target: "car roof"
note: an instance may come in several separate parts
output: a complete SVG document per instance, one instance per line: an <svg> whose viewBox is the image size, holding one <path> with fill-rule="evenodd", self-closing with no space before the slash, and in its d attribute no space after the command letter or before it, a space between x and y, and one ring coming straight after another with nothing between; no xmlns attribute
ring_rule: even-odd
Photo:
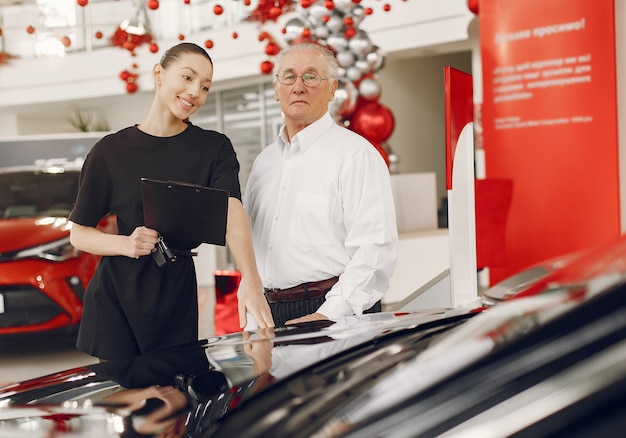
<svg viewBox="0 0 626 438"><path fill-rule="evenodd" d="M72 160L64 158L41 159L35 160L34 164L5 167L0 168L0 174L7 174L23 172L61 173L66 172L79 172L81 169L85 158L79 157Z"/></svg>

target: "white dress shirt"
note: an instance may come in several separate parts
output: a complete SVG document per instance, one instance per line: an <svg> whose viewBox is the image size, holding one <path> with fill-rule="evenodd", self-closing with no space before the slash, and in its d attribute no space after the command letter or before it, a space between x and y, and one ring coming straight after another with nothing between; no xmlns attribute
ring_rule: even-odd
<svg viewBox="0 0 626 438"><path fill-rule="evenodd" d="M283 289L307 282L317 281L339 276L339 281L327 295L327 299L318 312L330 318L359 314L379 301L387 289L396 263L397 233L395 213L388 169L379 153L365 138L346 128L338 126L328 113L320 119L302 130L287 143L284 126L276 141L263 150L254 163L244 196L244 205L250 218L254 248L259 272L265 287Z"/></svg>

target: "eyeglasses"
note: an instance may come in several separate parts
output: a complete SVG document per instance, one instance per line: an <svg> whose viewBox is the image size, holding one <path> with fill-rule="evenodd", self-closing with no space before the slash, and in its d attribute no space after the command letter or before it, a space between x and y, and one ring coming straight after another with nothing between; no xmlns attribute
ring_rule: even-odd
<svg viewBox="0 0 626 438"><path fill-rule="evenodd" d="M310 87L315 87L319 86L322 80L326 80L329 78L323 78L317 74L311 73L305 73L301 75L297 75L291 72L282 72L276 75L277 80L282 84L287 85L292 85L296 83L298 77L301 77L305 86Z"/></svg>

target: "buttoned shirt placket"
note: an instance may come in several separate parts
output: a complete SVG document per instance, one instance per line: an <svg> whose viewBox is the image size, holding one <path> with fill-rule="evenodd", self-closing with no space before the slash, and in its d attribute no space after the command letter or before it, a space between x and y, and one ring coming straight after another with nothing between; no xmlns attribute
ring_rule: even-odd
<svg viewBox="0 0 626 438"><path fill-rule="evenodd" d="M267 287L274 288L274 257L271 256L274 249L274 244L280 233L285 233L286 231L282 225L286 219L284 216L288 210L286 195L286 189L292 176L294 155L300 150L300 145L297 137L293 137L290 144L285 144L283 139L280 170L281 174L273 219L270 232L268 251L265 260L265 272L270 273L266 279Z"/></svg>

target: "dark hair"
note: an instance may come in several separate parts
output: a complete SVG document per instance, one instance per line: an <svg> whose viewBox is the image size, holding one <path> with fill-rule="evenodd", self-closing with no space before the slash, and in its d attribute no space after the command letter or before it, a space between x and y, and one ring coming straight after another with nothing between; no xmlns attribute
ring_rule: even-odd
<svg viewBox="0 0 626 438"><path fill-rule="evenodd" d="M171 64L179 59L182 55L186 53L190 53L199 54L205 56L210 62L213 67L212 59L209 54L201 47L193 43L184 42L176 45L167 50L163 56L160 61L160 65L166 68Z"/></svg>

